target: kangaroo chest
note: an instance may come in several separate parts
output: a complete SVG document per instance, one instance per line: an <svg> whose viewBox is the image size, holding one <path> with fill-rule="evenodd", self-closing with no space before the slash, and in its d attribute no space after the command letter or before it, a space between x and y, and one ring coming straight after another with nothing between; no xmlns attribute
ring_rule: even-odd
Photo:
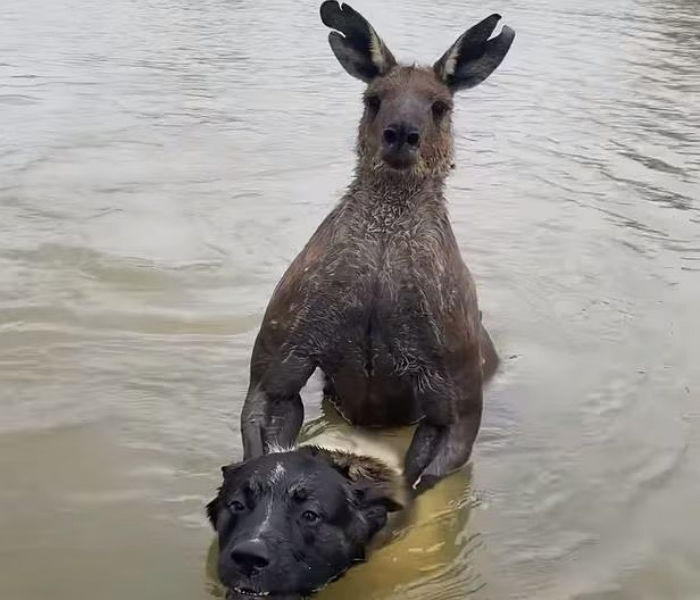
<svg viewBox="0 0 700 600"><path fill-rule="evenodd" d="M327 378L327 394L342 414L353 423L371 426L382 426L415 422L422 416L414 396L415 375L428 369L440 340L443 319L441 313L445 304L443 297L445 272L444 253L436 245L437 236L419 235L406 228L388 234L383 231L368 235L353 244L346 244L335 262L331 277L335 296L328 301L339 307L333 324L329 350L321 354L320 365Z"/></svg>

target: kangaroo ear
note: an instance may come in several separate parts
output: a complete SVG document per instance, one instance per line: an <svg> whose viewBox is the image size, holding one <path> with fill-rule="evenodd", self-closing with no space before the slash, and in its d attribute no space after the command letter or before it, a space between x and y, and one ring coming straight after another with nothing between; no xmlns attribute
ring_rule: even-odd
<svg viewBox="0 0 700 600"><path fill-rule="evenodd" d="M351 75L363 81L368 82L378 76L386 74L390 69L396 65L396 61L392 54L367 20L347 4L340 5L336 0L327 0L320 6L320 15L324 24L334 30L329 35L329 43L336 57L345 70Z"/></svg>
<svg viewBox="0 0 700 600"><path fill-rule="evenodd" d="M457 40L433 66L434 71L439 78L446 83L453 93L459 90L473 87L484 81L499 65L506 55L516 34L511 28L504 26L498 36L489 39L501 17L497 14L493 14L466 31Z"/></svg>

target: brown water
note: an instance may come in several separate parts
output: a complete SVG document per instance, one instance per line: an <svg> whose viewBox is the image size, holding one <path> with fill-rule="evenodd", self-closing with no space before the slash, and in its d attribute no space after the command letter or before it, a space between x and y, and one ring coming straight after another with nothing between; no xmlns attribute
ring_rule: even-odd
<svg viewBox="0 0 700 600"><path fill-rule="evenodd" d="M350 174L361 84L347 77L331 55L315 2L240 0L4 0L0 5L0 599L5 600L147 599L202 600L212 598L205 565L211 536L202 512L218 481L218 465L241 454L237 427L252 341L268 297L283 270L342 192ZM486 395L486 411L469 481L448 494L427 496L438 521L449 524L442 561L423 572L412 548L385 550L407 568L390 571L381 556L337 585L335 598L524 599L700 599L700 4L695 0L511 0L489 4L451 0L357 0L390 46L404 60L437 58L462 29L495 9L519 32L510 55L490 81L457 99L458 167L450 181L451 215L464 254L477 279L487 323L506 361ZM318 416L317 385L309 392L310 417Z"/></svg>

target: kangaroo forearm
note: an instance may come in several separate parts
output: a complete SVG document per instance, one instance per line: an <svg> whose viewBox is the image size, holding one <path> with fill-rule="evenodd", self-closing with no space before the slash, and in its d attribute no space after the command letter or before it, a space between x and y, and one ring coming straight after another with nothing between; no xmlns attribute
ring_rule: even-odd
<svg viewBox="0 0 700 600"><path fill-rule="evenodd" d="M418 426L415 432L405 458L405 478L410 488L419 478L424 469L430 464L437 450L441 435L440 428L423 421Z"/></svg>
<svg viewBox="0 0 700 600"><path fill-rule="evenodd" d="M416 493L420 493L431 487L441 479L464 465L469 459L480 425L482 410L481 394L457 397L452 396L452 401L459 404L450 406L450 395L449 390L442 390L442 408L438 407L440 400L436 397L424 398L427 407L426 416L417 428L406 456L405 471L407 483Z"/></svg>
<svg viewBox="0 0 700 600"><path fill-rule="evenodd" d="M268 453L273 446L291 447L294 443L302 425L304 412L302 403L298 393L291 397L272 399L263 391L257 390L246 401L241 419L241 423L244 451L244 460Z"/></svg>

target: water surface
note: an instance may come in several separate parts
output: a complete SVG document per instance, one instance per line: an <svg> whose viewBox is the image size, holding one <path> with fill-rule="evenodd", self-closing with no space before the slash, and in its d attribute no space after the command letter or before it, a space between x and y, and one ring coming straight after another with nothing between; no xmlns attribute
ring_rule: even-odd
<svg viewBox="0 0 700 600"><path fill-rule="evenodd" d="M14 600L210 599L205 560L211 538L202 510L217 484L219 464L242 455L237 427L251 346L267 300L283 270L335 202L350 177L361 84L347 76L331 55L315 2L240 0L52 0L4 0L0 15L0 598ZM700 598L700 408L700 199L700 11L696 0L505 0L501 2L355 1L402 60L435 60L464 28L496 9L518 33L511 53L489 81L457 98L457 167L449 183L450 211L462 250L477 279L486 320L505 362L486 394L486 409L469 482L454 498L455 550L433 572L394 579L375 570L340 583L349 597L452 599L624 600ZM319 415L317 385L308 392L309 417Z"/></svg>

